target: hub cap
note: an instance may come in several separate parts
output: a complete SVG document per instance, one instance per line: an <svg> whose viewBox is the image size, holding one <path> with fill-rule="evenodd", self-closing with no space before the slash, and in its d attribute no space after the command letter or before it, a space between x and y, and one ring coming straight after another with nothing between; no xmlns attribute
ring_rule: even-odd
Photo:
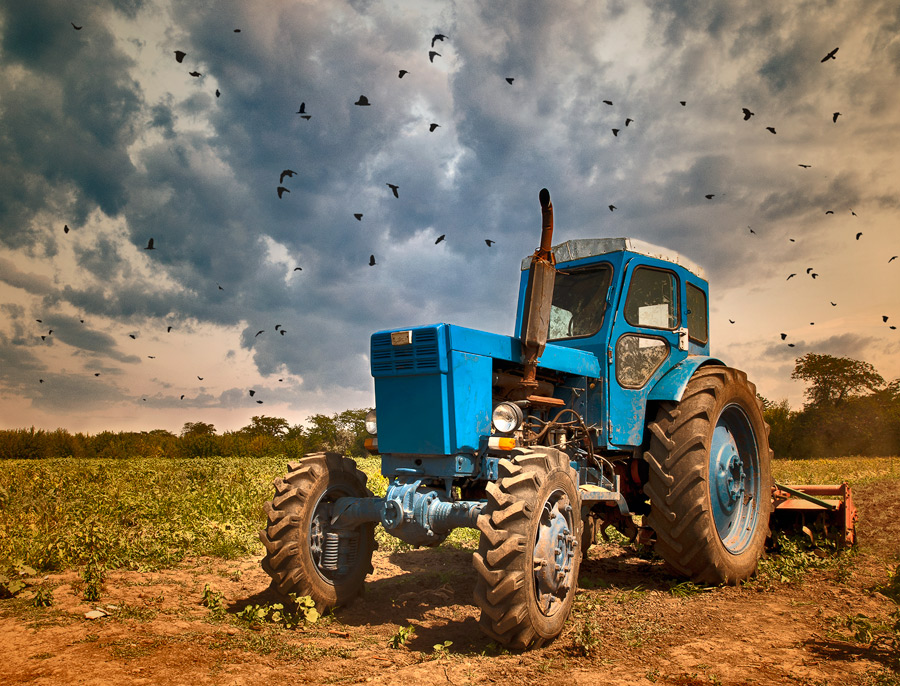
<svg viewBox="0 0 900 686"><path fill-rule="evenodd" d="M576 529L572 509L567 495L561 489L552 493L544 504L541 515L533 551L533 569L535 594L538 608L546 616L553 615L561 606L569 591L573 586L573 572L576 543L574 533Z"/></svg>

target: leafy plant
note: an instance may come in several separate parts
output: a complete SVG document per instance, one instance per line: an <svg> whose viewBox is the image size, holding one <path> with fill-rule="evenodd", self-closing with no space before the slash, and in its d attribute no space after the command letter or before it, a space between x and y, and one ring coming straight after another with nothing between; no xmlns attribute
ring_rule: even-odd
<svg viewBox="0 0 900 686"><path fill-rule="evenodd" d="M415 627L411 624L407 626L399 628L397 632L391 637L388 644L390 648L397 649L406 644L411 639L415 632Z"/></svg>
<svg viewBox="0 0 900 686"><path fill-rule="evenodd" d="M688 598L708 590L706 588L689 581L683 581L685 582L675 583L669 588L670 595L680 598Z"/></svg>
<svg viewBox="0 0 900 686"><path fill-rule="evenodd" d="M53 589L49 586L45 584L41 584L36 590L31 602L34 607L48 607L53 605Z"/></svg>
<svg viewBox="0 0 900 686"><path fill-rule="evenodd" d="M454 643L450 640L446 640L442 643L436 644L432 647L436 656L444 655L447 653L447 649Z"/></svg>
<svg viewBox="0 0 900 686"><path fill-rule="evenodd" d="M276 603L261 605L248 605L236 615L238 619L247 623L252 626L268 621L282 626L291 629L304 622L311 623L316 623L321 615L315 607L315 603L310 596L299 596L290 593L291 602L289 608L281 603Z"/></svg>
<svg viewBox="0 0 900 686"><path fill-rule="evenodd" d="M572 652L577 656L587 658L595 656L602 646L602 642L600 637L600 633L593 621L588 620L583 623L573 635L573 639Z"/></svg>
<svg viewBox="0 0 900 686"><path fill-rule="evenodd" d="M207 583L204 587L203 594L201 600L203 606L211 610L213 615L220 616L225 613L225 608L223 602L224 598L224 594L215 590Z"/></svg>
<svg viewBox="0 0 900 686"><path fill-rule="evenodd" d="M84 583L83 599L92 602L99 600L102 593L102 588L105 577L105 567L99 561L91 560L81 572L81 578Z"/></svg>

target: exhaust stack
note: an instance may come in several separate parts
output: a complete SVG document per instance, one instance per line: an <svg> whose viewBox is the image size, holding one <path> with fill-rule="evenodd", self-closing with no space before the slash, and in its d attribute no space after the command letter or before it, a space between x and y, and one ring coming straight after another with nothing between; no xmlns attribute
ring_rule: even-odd
<svg viewBox="0 0 900 686"><path fill-rule="evenodd" d="M555 405L562 403L554 398L546 398L533 395L539 386L536 378L537 360L542 355L547 341L555 275L555 259L551 249L553 229L553 209L549 191L545 188L540 191L539 197L542 217L542 229L540 246L534 253L529 271L528 285L526 291L521 328L519 335L522 347L522 362L524 366L524 376L521 384L532 402Z"/></svg>

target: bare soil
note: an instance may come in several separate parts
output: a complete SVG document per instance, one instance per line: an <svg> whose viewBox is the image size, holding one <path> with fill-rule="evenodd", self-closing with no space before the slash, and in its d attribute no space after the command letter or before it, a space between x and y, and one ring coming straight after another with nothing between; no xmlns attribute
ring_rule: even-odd
<svg viewBox="0 0 900 686"><path fill-rule="evenodd" d="M472 601L474 582L470 551L447 548L376 553L364 596L334 614L291 631L273 623L252 625L238 620L235 614L248 605L278 602L255 558L232 561L197 559L176 569L147 572L108 571L100 602L85 603L77 571L31 580L53 588L53 606L32 607L30 591L0 603L0 684L340 684L345 683L410 684L654 684L900 684L897 657L878 643L857 642L845 625L846 618L861 614L873 622L885 621L898 604L876 590L900 559L900 493L895 481L856 488L854 495L860 512L858 553L826 567L808 571L798 583L764 579L742 586L707 589L681 598L670 591L674 581L658 561L642 559L632 547L608 544L594 546L582 567L576 606L563 634L549 646L525 653L508 653L481 635ZM201 602L205 585L224 594L225 613L217 616ZM411 640L395 650L388 645L399 628L414 625ZM92 621L84 615L97 607L109 615ZM451 641L444 651L433 647Z"/></svg>

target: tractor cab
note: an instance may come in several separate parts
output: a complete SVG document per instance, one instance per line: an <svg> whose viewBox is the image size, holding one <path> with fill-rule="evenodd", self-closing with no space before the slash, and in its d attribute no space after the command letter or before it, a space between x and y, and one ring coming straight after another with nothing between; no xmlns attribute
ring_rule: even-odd
<svg viewBox="0 0 900 686"><path fill-rule="evenodd" d="M548 344L592 352L600 362L605 378L589 389L592 422L603 426L601 447L612 449L642 444L645 408L655 388L665 379L665 384L657 390L658 399L668 399L702 363L715 361L709 357L708 285L701 268L679 254L629 237L571 240L551 248L556 271L549 317ZM528 257L522 263L516 331L521 331L532 258Z"/></svg>

